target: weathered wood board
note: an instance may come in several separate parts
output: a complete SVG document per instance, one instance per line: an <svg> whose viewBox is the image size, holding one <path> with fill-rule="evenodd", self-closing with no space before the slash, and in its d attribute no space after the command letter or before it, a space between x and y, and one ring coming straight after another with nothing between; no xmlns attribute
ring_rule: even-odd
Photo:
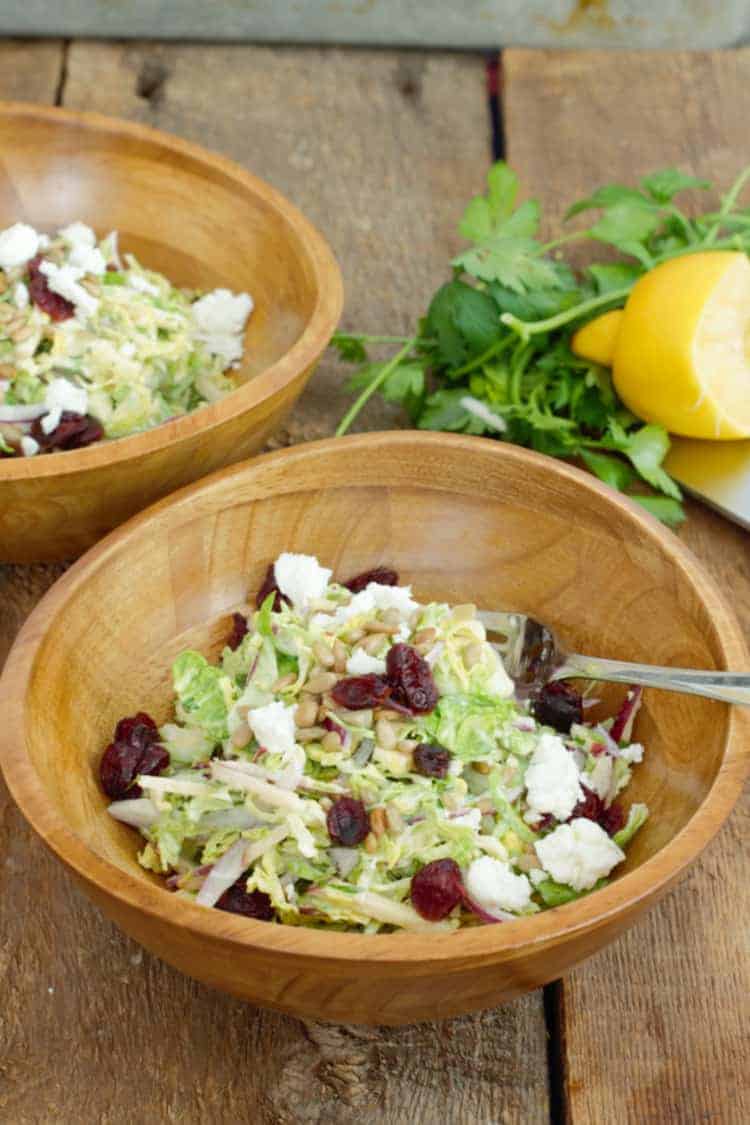
<svg viewBox="0 0 750 1125"><path fill-rule="evenodd" d="M750 950L747 922L750 910L750 794L746 794L727 826L683 884L641 924L563 982L561 1022L565 1051L564 1096L571 1125L616 1120L627 1123L716 1121L728 1125L750 1120L749 1040ZM571 53L518 50L504 54L504 106L509 158L529 192L538 197L555 227L567 205L604 181L632 182L640 175L672 163L726 187L748 161L747 120L750 109L750 50L699 54ZM747 534L698 504L689 504L689 519L680 534L716 577L750 631L750 552Z"/></svg>

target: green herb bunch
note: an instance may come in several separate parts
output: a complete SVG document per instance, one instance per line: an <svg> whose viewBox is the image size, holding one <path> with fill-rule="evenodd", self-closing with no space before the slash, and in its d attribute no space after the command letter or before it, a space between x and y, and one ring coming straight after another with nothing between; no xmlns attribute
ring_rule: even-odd
<svg viewBox="0 0 750 1125"><path fill-rule="evenodd" d="M636 188L610 183L569 208L566 219L591 211L600 213L594 224L544 244L537 239L541 210L534 199L517 204L518 178L508 165L500 161L489 171L487 195L471 199L458 228L470 246L452 261L453 277L436 292L415 336L402 338L337 333L331 342L344 360L360 365L348 386L360 394L336 430L343 435L373 393L404 406L416 428L495 436L556 457L577 458L608 485L626 492L664 522L675 526L684 518L679 487L661 466L670 442L664 428L638 420L617 398L608 369L574 355L569 345L573 332L596 314L622 306L640 275L669 258L709 249L750 250L750 209L738 209L737 200L750 171L746 169L723 199L719 210L690 217L675 205L675 196L687 189L710 190L711 184L670 168L646 176ZM614 247L620 258L590 265L576 274L562 258L560 246L589 239ZM368 347L398 344L398 350L384 361L370 361ZM645 481L654 493L639 491Z"/></svg>

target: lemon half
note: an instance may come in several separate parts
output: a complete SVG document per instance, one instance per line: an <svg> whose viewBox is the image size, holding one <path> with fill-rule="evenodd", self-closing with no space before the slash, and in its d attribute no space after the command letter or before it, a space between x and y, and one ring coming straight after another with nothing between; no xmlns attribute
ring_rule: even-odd
<svg viewBox="0 0 750 1125"><path fill-rule="evenodd" d="M573 334L570 346L574 354L582 358L607 366L612 366L616 342L623 317L623 310L617 309L600 315L591 320Z"/></svg>
<svg viewBox="0 0 750 1125"><path fill-rule="evenodd" d="M747 356L750 343L750 262L743 252L714 251L692 254L663 263L639 279L628 298L614 343L613 378L618 394L633 413L647 421L661 424L675 434L707 439L730 440L750 437L750 363Z"/></svg>

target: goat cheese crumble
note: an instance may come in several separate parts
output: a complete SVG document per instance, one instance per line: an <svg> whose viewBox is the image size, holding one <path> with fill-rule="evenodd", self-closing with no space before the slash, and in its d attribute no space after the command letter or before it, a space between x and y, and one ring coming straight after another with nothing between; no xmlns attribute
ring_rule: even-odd
<svg viewBox="0 0 750 1125"><path fill-rule="evenodd" d="M273 754L287 754L295 749L295 707L286 705L280 701L276 701L248 712L248 724L258 743L263 749Z"/></svg>
<svg viewBox="0 0 750 1125"><path fill-rule="evenodd" d="M309 603L323 597L332 573L330 569L322 567L314 557L301 554L283 553L274 564L275 579L282 594L289 598L295 608L304 610Z"/></svg>
<svg viewBox="0 0 750 1125"><path fill-rule="evenodd" d="M597 823L585 818L576 818L569 824L562 824L536 844L536 853L543 867L556 882L568 885L578 892L589 890L602 878L610 874L613 868L625 859L625 853Z"/></svg>
<svg viewBox="0 0 750 1125"><path fill-rule="evenodd" d="M532 887L526 875L515 873L508 862L485 855L473 861L466 874L466 887L470 896L489 912L500 910L518 913L527 910L531 905Z"/></svg>
<svg viewBox="0 0 750 1125"><path fill-rule="evenodd" d="M550 814L560 820L567 819L583 795L580 784L580 776L573 757L559 737L549 733L543 733L532 756L526 774L527 797L530 813L539 815Z"/></svg>

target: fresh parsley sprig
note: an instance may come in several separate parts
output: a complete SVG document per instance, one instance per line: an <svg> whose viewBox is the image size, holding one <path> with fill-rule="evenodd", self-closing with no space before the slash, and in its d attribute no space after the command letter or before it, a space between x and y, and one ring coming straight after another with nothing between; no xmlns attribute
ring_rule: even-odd
<svg viewBox="0 0 750 1125"><path fill-rule="evenodd" d="M675 204L675 197L685 190L708 192L710 184L670 167L643 178L637 187L609 183L567 211L566 220L594 211L597 217L590 225L543 244L538 238L540 207L533 199L517 204L518 178L502 161L490 169L486 194L470 200L458 228L470 246L452 261L453 277L436 292L414 336L401 338L338 333L331 342L344 360L360 364L348 387L359 394L336 431L344 434L373 393L403 405L417 428L496 436L556 457L577 458L607 484L624 491L665 522L674 526L684 518L679 488L661 466L670 442L662 427L643 424L618 401L607 369L572 354L569 341L574 330L600 312L623 305L633 285L644 272L673 257L708 249L750 250L750 210L738 208L739 195L750 176L748 167L723 198L719 209L690 217ZM604 244L618 252L618 260L593 263L577 274L561 259L561 246L586 240ZM368 348L397 343L398 349L385 361L371 362ZM656 494L633 491L646 482Z"/></svg>

